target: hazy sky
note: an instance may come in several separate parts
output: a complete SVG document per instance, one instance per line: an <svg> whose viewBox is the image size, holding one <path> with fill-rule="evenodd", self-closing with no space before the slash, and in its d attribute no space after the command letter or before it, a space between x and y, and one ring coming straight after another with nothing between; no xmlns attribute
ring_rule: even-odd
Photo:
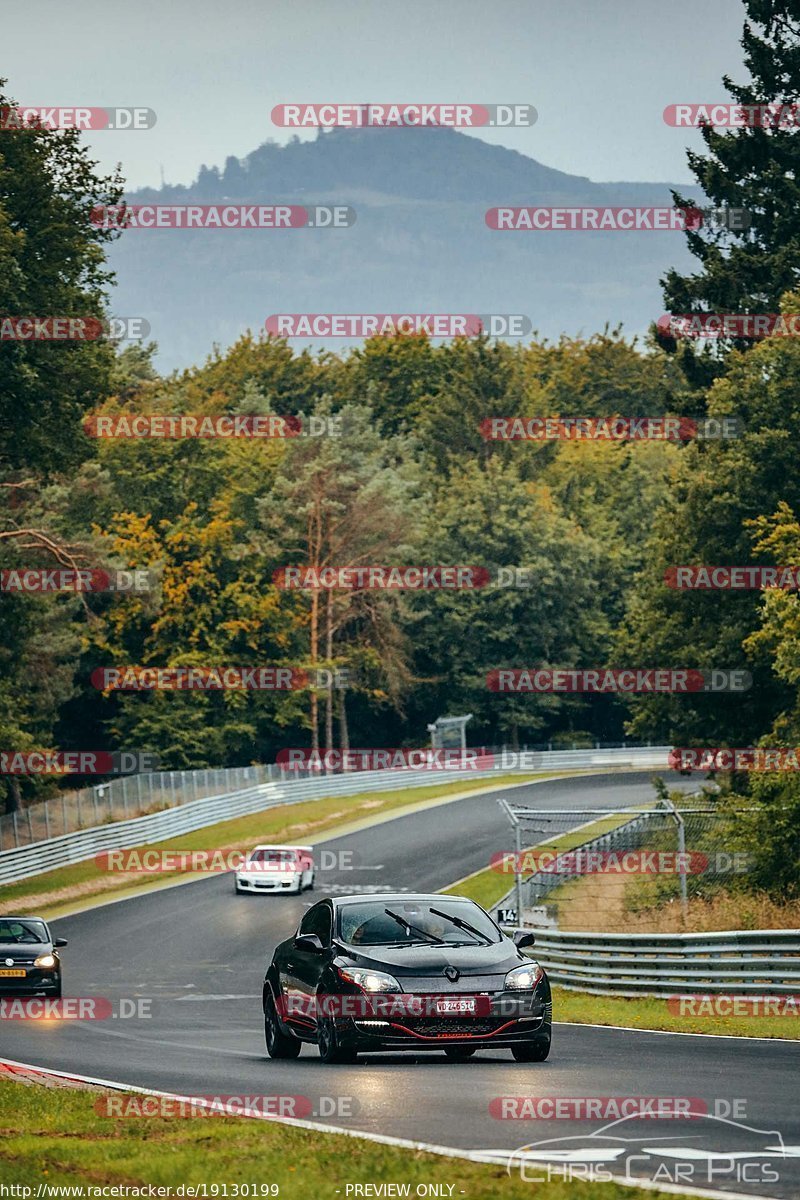
<svg viewBox="0 0 800 1200"><path fill-rule="evenodd" d="M130 187L159 184L162 169L169 183L190 183L201 163L221 165L229 153L241 157L270 137L284 142L291 134L272 125L269 112L276 103L298 101L528 102L536 107L540 118L533 128L476 133L555 167L598 180L689 181L684 147L700 144L696 133L666 127L661 112L668 103L724 101L721 74L743 78L740 38L744 11L739 0L499 0L494 6L479 0L234 0L139 0L134 4L87 0L73 6L60 0L39 0L28 6L5 1L0 8L2 47L0 74L9 77L8 91L21 103L39 105L137 105L155 108L159 118L153 131L90 134L93 150L105 169L121 161Z"/></svg>

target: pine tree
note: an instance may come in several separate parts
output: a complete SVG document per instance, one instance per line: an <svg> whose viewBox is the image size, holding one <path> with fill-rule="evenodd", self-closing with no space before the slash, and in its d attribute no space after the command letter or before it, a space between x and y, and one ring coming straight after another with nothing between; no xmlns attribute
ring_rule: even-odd
<svg viewBox="0 0 800 1200"><path fill-rule="evenodd" d="M672 269L662 281L667 310L677 314L703 311L744 313L777 312L780 297L800 281L800 128L775 126L738 127L721 133L706 125L701 130L707 153L688 152L689 167L714 207L743 208L751 215L749 229L724 229L705 221L700 229L687 232L689 248L702 265L699 274L685 276ZM752 82L740 86L724 75L724 86L738 105L797 104L800 93L800 3L796 0L744 0L747 16L741 41ZM677 205L690 203L673 193Z"/></svg>

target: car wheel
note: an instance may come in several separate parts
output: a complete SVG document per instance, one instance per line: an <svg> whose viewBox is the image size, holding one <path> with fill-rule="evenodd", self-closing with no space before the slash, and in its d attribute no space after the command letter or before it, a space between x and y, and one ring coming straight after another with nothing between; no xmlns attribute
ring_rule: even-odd
<svg viewBox="0 0 800 1200"><path fill-rule="evenodd" d="M355 1049L341 1045L333 1021L329 1018L323 1016L318 1023L317 1041L320 1058L325 1064L340 1063L353 1063L357 1057L357 1053Z"/></svg>
<svg viewBox="0 0 800 1200"><path fill-rule="evenodd" d="M51 995L56 999L62 999L62 982L60 978L59 978L56 990Z"/></svg>
<svg viewBox="0 0 800 1200"><path fill-rule="evenodd" d="M267 1051L270 1057L274 1059L293 1059L298 1057L301 1047L300 1041L292 1036L283 1034L279 1025L274 1002L271 993L268 993L265 1003L264 1011L265 1025L265 1039Z"/></svg>
<svg viewBox="0 0 800 1200"><path fill-rule="evenodd" d="M472 1057L476 1053L476 1048L472 1047L453 1047L444 1047L444 1052L447 1058L454 1061L464 1061Z"/></svg>
<svg viewBox="0 0 800 1200"><path fill-rule="evenodd" d="M546 1060L549 1055L552 1041L548 1038L527 1042L521 1043L512 1047L512 1054L515 1060L519 1062L541 1062Z"/></svg>
<svg viewBox="0 0 800 1200"><path fill-rule="evenodd" d="M315 873L312 872L308 885L308 890L313 890L315 886Z"/></svg>

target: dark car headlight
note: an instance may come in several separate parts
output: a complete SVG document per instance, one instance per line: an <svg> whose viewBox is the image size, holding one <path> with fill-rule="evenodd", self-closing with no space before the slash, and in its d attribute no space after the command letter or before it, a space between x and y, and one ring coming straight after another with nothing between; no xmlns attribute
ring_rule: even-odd
<svg viewBox="0 0 800 1200"><path fill-rule="evenodd" d="M533 990L544 976L543 968L536 962L532 960L530 962L515 968L508 972L505 978L504 986L506 990Z"/></svg>
<svg viewBox="0 0 800 1200"><path fill-rule="evenodd" d="M57 966L57 961L55 957L52 953L46 953L35 958L33 965L34 967L48 970L53 969Z"/></svg>
<svg viewBox="0 0 800 1200"><path fill-rule="evenodd" d="M354 984L365 992L373 994L401 992L401 988L397 980L391 975L385 972L369 969L339 967L338 971L341 978Z"/></svg>

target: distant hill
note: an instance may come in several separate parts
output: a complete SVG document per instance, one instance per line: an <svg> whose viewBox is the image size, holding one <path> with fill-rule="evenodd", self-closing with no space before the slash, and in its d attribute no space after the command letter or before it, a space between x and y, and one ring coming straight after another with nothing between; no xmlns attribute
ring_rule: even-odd
<svg viewBox="0 0 800 1200"><path fill-rule="evenodd" d="M355 207L358 219L352 228L337 230L169 230L128 232L112 247L110 259L119 276L112 308L114 313L147 317L159 346L162 371L203 361L214 342L226 347L247 328L259 330L269 314L285 312L407 312L526 313L541 335L591 333L621 321L629 333L641 332L663 311L658 279L671 264L685 269L692 260L679 232L496 232L485 227L484 210L495 205L670 205L670 183L598 183L552 169L524 155L448 129L341 129L283 147L267 142L242 160L229 157L223 170L202 167L195 184L129 193L129 202L189 203L254 202L338 203ZM677 188L694 198L697 189Z"/></svg>

